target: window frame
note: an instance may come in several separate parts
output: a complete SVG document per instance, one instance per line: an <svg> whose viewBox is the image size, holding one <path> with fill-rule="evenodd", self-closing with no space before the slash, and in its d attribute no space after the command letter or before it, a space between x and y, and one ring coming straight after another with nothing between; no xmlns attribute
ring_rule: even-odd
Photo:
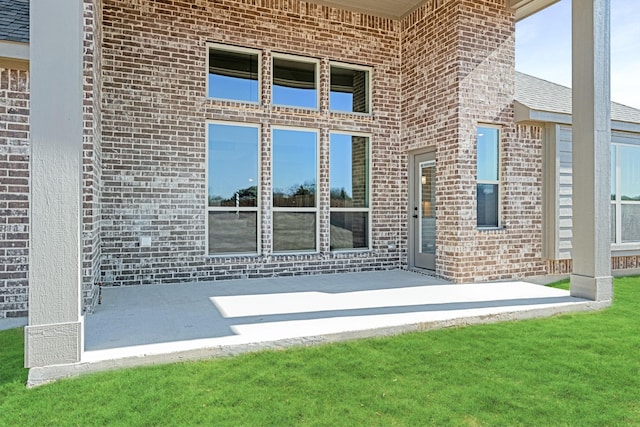
<svg viewBox="0 0 640 427"><path fill-rule="evenodd" d="M373 76L373 68L371 67L335 61L329 61L329 96L328 103L330 113L349 114L353 114L365 116L372 116L372 105L373 107L372 98L373 92L372 88ZM367 86L366 90L367 102L367 112L358 112L342 110L335 110L331 108L331 68L334 67L357 71L363 71L367 72Z"/></svg>
<svg viewBox="0 0 640 427"><path fill-rule="evenodd" d="M611 171L611 180L615 180L616 199L610 201L610 205L615 206L615 230L611 230L614 240L611 244L611 250L616 252L621 251L632 251L636 254L640 247L640 241L630 242L623 242L622 223L622 206L627 205L640 205L640 201L628 200L622 200L621 187L620 147L632 147L640 151L640 144L626 142L614 141L615 135L612 135L611 142L611 149L615 149L615 169Z"/></svg>
<svg viewBox="0 0 640 427"><path fill-rule="evenodd" d="M262 252L261 243L262 201L262 190L261 186L262 182L262 125L259 123L253 123L217 120L207 120L205 136L206 140L205 161L205 221L205 256L211 258L216 258L234 256L259 256ZM218 125L244 127L254 128L258 130L257 141L257 180L256 184L257 190L257 198L255 207L240 206L234 209L224 206L209 206L208 198L209 194L209 161L210 157L209 148L210 125ZM210 253L209 240L209 212L232 212L230 211L243 212L256 212L256 252L240 252Z"/></svg>
<svg viewBox="0 0 640 427"><path fill-rule="evenodd" d="M206 71L207 75L206 82L206 98L210 100L245 103L253 105L260 105L262 96L262 86L263 82L262 75L262 50L211 42L207 42L206 47ZM234 53L253 54L257 55L257 72L258 76L257 85L257 101L251 101L227 98L221 98L208 95L210 92L209 74L210 76L210 56L212 48L213 49L221 51Z"/></svg>
<svg viewBox="0 0 640 427"><path fill-rule="evenodd" d="M284 53L273 52L271 55L271 98L270 102L272 106L284 108L292 108L303 109L311 111L319 111L322 97L321 96L320 80L321 64L320 59L308 57ZM281 59L294 62L309 63L314 65L315 71L315 77L314 81L316 94L315 99L315 107L311 107L283 104L274 103L274 59Z"/></svg>
<svg viewBox="0 0 640 427"><path fill-rule="evenodd" d="M321 130L317 128L312 128L274 125L270 127L271 145L271 149L269 154L271 167L270 174L271 185L269 198L271 198L271 238L272 246L271 251L273 255L288 255L315 254L319 253L320 243L320 199L320 160L321 156L320 151L321 146L320 141ZM314 207L276 207L273 203L273 194L274 188L273 184L274 168L273 148L275 141L275 130L295 131L300 132L314 133L316 137L315 150L316 157L315 165L316 169L315 178L316 182L315 199ZM306 250L276 251L273 246L274 238L274 212L308 213L312 211L315 215L315 248L311 250Z"/></svg>
<svg viewBox="0 0 640 427"><path fill-rule="evenodd" d="M503 155L502 151L503 147L502 140L502 126L494 124L480 123L476 127L475 137L476 159L476 205L475 209L476 215L476 229L481 231L488 230L498 230L503 229L503 223L502 219L503 215L503 208L502 195L503 191L502 180L502 161ZM478 139L481 128L493 129L497 130L497 157L496 161L497 169L497 180L482 180L478 179ZM497 225L478 225L478 210L477 206L478 200L478 193L477 186L482 184L493 185L497 185L498 198L497 217Z"/></svg>
<svg viewBox="0 0 640 427"><path fill-rule="evenodd" d="M331 207L331 198L329 195L328 211L329 209L329 248L331 245L331 212L350 212L359 213L366 212L368 220L367 229L368 236L367 241L367 247L363 248L330 249L330 252L340 253L351 252L364 252L372 250L372 234L373 230L372 223L372 150L372 135L369 133L344 131L338 130L331 130L328 132L329 138L329 149L328 156L329 162L328 185L329 193L331 190L331 135L335 134L360 137L365 137L368 139L367 150L367 208L357 208Z"/></svg>

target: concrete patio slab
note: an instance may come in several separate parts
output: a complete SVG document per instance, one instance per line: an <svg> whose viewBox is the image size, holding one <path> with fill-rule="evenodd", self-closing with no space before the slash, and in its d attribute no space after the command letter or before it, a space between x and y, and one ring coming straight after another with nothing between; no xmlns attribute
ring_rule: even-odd
<svg viewBox="0 0 640 427"><path fill-rule="evenodd" d="M570 311L581 311L602 308L604 304L571 297L570 292L521 281L456 285L428 276L406 271L389 271L293 277L114 288L103 288L103 300L94 314L85 318L85 351L81 363L30 369L29 384L34 385L81 373L126 367L225 356L264 349L275 349L298 345L306 345L454 326L547 316Z"/></svg>
<svg viewBox="0 0 640 427"><path fill-rule="evenodd" d="M0 330L4 330L27 326L28 321L28 317L20 317L18 318L6 318L0 319Z"/></svg>

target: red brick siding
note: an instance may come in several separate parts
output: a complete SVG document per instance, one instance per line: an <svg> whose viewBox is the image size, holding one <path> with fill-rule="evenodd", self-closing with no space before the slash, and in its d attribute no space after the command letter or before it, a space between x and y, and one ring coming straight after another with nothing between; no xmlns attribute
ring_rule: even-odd
<svg viewBox="0 0 640 427"><path fill-rule="evenodd" d="M28 276L29 212L29 72L0 68L0 318L26 316L28 308Z"/></svg>

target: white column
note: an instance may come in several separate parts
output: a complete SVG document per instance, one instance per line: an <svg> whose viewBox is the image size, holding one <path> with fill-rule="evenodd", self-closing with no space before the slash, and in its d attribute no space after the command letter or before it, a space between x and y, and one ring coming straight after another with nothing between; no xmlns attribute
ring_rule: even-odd
<svg viewBox="0 0 640 427"><path fill-rule="evenodd" d="M83 0L30 0L30 73L31 207L29 271L29 323L25 330L25 367L33 367L78 362L82 358L84 333L81 308L81 232L83 114Z"/></svg>
<svg viewBox="0 0 640 427"><path fill-rule="evenodd" d="M573 237L572 245L573 271L571 277L571 295L597 301L607 301L612 299L612 285L610 251L610 141L611 127L610 108L610 0L573 0L572 12L573 84Z"/></svg>

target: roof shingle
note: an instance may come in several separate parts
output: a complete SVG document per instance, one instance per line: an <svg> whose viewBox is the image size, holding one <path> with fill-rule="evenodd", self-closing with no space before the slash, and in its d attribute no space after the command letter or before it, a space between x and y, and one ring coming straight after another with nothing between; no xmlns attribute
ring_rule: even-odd
<svg viewBox="0 0 640 427"><path fill-rule="evenodd" d="M29 43L29 0L0 0L0 40Z"/></svg>
<svg viewBox="0 0 640 427"><path fill-rule="evenodd" d="M572 115L572 89L567 87L519 72L516 72L515 91L515 100L533 110L567 114ZM640 110L619 103L611 102L611 120L633 123L640 123Z"/></svg>

